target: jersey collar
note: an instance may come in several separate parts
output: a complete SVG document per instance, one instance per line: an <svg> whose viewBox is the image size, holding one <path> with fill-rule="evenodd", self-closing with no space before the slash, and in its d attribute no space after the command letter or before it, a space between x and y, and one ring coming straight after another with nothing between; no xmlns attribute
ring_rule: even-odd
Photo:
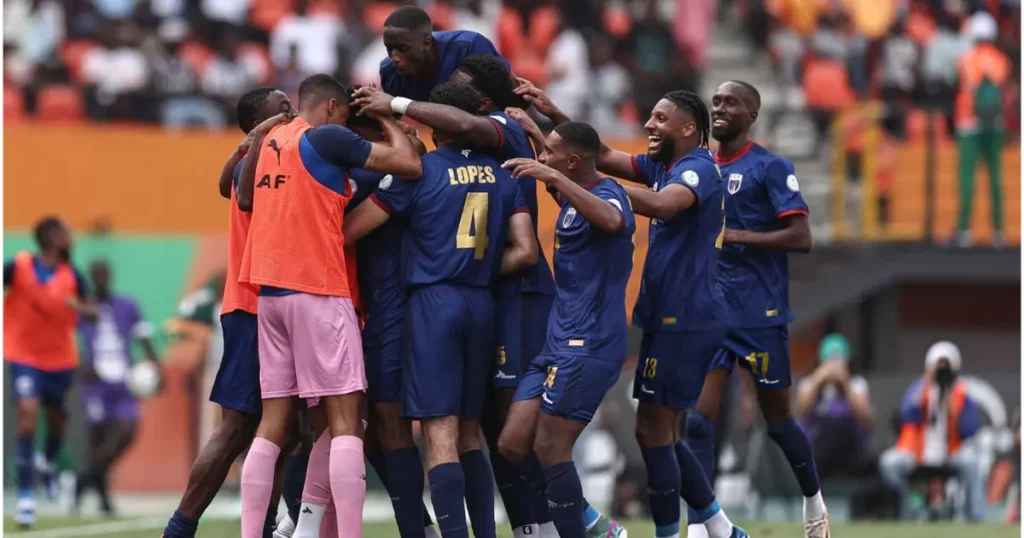
<svg viewBox="0 0 1024 538"><path fill-rule="evenodd" d="M733 156L727 159L721 159L717 150L714 155L715 163L721 165L726 164L730 164L740 159L745 156L754 145L754 141L748 141L748 143L738 152Z"/></svg>

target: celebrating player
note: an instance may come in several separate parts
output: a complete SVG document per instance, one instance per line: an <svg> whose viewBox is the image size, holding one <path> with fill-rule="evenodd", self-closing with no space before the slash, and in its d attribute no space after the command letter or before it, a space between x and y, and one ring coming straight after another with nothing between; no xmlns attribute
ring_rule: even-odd
<svg viewBox="0 0 1024 538"><path fill-rule="evenodd" d="M494 391L489 392L484 431L491 448L491 462L514 535L530 534L539 523L550 525L546 500L530 492L520 476L495 448L514 392L530 360L539 353L545 332L554 289L548 264L541 253L538 263L518 273L500 277L495 297L497 336L496 370L491 380ZM468 85L483 96L482 115L471 114L453 107L393 97L373 88L361 88L357 93L356 104L381 114L397 111L416 121L449 134L461 143L489 150L503 159L534 157L529 137L521 124L503 111L515 100L510 71L502 60L494 56L475 54L464 59L451 79L453 83ZM535 181L527 176L520 183L535 229L538 214ZM482 453L472 452L465 455L462 464L467 470L467 479L481 478L471 470L483 468L486 464Z"/></svg>
<svg viewBox="0 0 1024 538"><path fill-rule="evenodd" d="M55 217L48 217L37 223L34 233L39 253L22 252L3 266L4 302L4 360L10 364L17 426L17 439L15 451L18 492L15 520L19 526L28 527L36 522L34 443L40 406L45 412L47 431L40 469L48 497L56 499L55 460L61 448L66 420L65 397L79 362L75 342L75 330L79 314L88 319L96 319L96 311L87 298L87 286L80 272L70 264L72 241L70 232L63 222Z"/></svg>
<svg viewBox="0 0 1024 538"><path fill-rule="evenodd" d="M394 11L385 21L383 28L383 40L389 56L381 61L380 70L381 86L386 93L419 101L427 101L433 88L449 80L465 57L475 54L484 54L501 58L493 44L485 37L475 32L463 31L433 32L433 24L428 14L422 9L412 6L404 6Z"/></svg>
<svg viewBox="0 0 1024 538"><path fill-rule="evenodd" d="M346 219L346 236L357 239L388 221L391 214L401 215L408 224L402 243L402 278L409 293L406 306L407 354L403 369L403 417L421 420L426 448L431 496L439 527L444 538L468 536L463 514L463 499L467 500L474 536L494 537L492 472L480 452L479 429L491 357L494 351L494 305L490 290L500 273L513 273L538 262L538 246L526 202L518 185L500 167L501 162L488 154L459 145L451 134L435 128L433 135L437 149L423 157L424 176L416 183L393 181L382 187ZM483 99L472 87L449 82L434 89L430 102L453 106L469 113L479 110ZM479 457L480 466L464 470L461 464L471 457Z"/></svg>
<svg viewBox="0 0 1024 538"><path fill-rule="evenodd" d="M804 495L804 514L805 533L808 538L828 538L829 532L828 515L822 498L811 446L805 433L791 415L789 388L791 384L787 325L794 318L788 303L788 252L809 252L812 242L807 206L799 191L799 185L790 161L771 152L750 140L749 131L759 113L760 97L756 89L744 82L732 81L721 84L713 98L712 134L720 144L715 157L727 184L726 227L719 266L719 282L732 315L731 327L707 377L696 411L687 420L687 442L696 454L705 454L704 468L710 475L714 468L714 439L713 424L728 377L737 360L752 374L757 385L758 400L767 423L769 435L786 455Z"/></svg>
<svg viewBox="0 0 1024 538"><path fill-rule="evenodd" d="M233 463L252 441L261 416L257 330L257 296L253 290L237 282L252 215L240 210L236 203L236 193L243 160L252 142L252 137L247 136L226 163L219 182L220 194L231 200L229 209L227 274L221 306L221 319L224 352L209 399L221 407L221 420L208 441L203 446L192 468L185 493L164 531L164 538L194 538L200 518L219 491ZM271 88L258 88L245 93L239 100L237 107L239 127L249 136L259 125L280 114L289 115L292 109L286 93ZM272 529L274 509L267 514L266 527Z"/></svg>
<svg viewBox="0 0 1024 538"><path fill-rule="evenodd" d="M366 384L358 322L350 297L343 250L342 215L352 191L345 178L348 168L364 168L416 178L421 171L419 156L393 119L381 118L389 145L365 141L343 126L348 116L349 97L345 87L329 75L314 75L304 80L299 89L299 117L287 124L267 129L261 123L252 145L260 150L246 155L236 200L243 211L254 209L238 281L259 287L259 355L263 416L242 470L242 537L259 538L271 495L275 465L291 424L295 396L320 399L331 437L329 462L331 488L340 534L356 536L361 532L361 517L365 496L361 409Z"/></svg>
<svg viewBox="0 0 1024 538"><path fill-rule="evenodd" d="M86 419L88 426L89 459L86 467L78 476L75 493L75 511L79 507L82 494L91 487L96 489L100 497L102 510L108 518L115 514L109 498L108 479L109 471L115 462L131 444L135 437L139 415L138 403L125 382L132 367L132 346L137 339L150 362L157 363L157 358L151 339L155 331L153 325L144 319L135 300L125 295L114 295L110 287L111 273L106 261L95 261L90 268L90 275L94 289L98 320L81 319L78 325L84 344L85 382L83 388Z"/></svg>
<svg viewBox="0 0 1024 538"><path fill-rule="evenodd" d="M691 508L688 519L690 525L704 525L712 538L746 536L743 530L733 525L715 501L711 485L704 475L699 461L680 439L681 413L695 405L708 368L724 337L728 322L728 312L716 280L718 255L724 236L724 187L707 146L710 135L710 118L702 99L688 91L669 92L656 104L645 127L649 134L648 154L635 156L603 146L597 160L599 171L649 185L650 189L625 187L636 213L651 217L648 257L645 261L641 289L633 315L633 323L645 331L634 384L634 395L640 402L637 413L636 434L647 466L650 504L658 538L673 537L679 535L680 507L676 496L680 494ZM522 80L516 91L557 124L571 120L529 81Z"/></svg>
<svg viewBox="0 0 1024 538"><path fill-rule="evenodd" d="M499 441L499 451L508 460L521 464L534 450L543 469L546 496L559 537L582 538L588 533L584 519L585 504L580 480L571 458L573 445L608 391L618 379L626 356L625 290L632 266L634 216L624 190L614 180L599 177L595 164L601 145L597 132L584 123L564 123L550 135L539 161L514 158L503 165L514 170L513 177L533 177L558 190L561 208L557 222L554 259L557 302L549 321L546 342L540 354L533 359L515 394L509 416Z"/></svg>

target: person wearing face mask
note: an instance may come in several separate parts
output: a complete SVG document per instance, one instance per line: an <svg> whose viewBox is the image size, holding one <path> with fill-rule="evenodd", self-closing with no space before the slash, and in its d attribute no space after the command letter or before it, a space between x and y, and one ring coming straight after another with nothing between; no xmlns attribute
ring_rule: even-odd
<svg viewBox="0 0 1024 538"><path fill-rule="evenodd" d="M917 467L950 467L956 470L966 494L966 515L969 521L979 521L984 517L986 506L984 487L984 471L971 445L966 442L981 429L981 412L975 402L968 396L966 383L959 376L962 360L959 348L951 342L941 341L932 345L927 352L924 375L913 383L904 396L900 411L901 428L897 444L882 455L879 466L883 479L900 492L900 514L904 519L912 516L908 506L909 477Z"/></svg>

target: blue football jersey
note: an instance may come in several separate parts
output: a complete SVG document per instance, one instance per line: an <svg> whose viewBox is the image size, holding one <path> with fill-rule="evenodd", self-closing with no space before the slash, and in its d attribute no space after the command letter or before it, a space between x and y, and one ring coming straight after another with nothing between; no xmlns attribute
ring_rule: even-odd
<svg viewBox="0 0 1024 538"><path fill-rule="evenodd" d="M777 231L785 227L782 217L797 214L808 215L808 208L801 194L792 163L787 159L776 155L759 145L751 143L743 152L728 161L718 161L727 190L726 215L727 228L760 232ZM789 306L788 252L770 251L742 245L728 244L722 248L719 265L719 281L729 308L733 327L748 328L788 324L794 318Z"/></svg>
<svg viewBox="0 0 1024 538"><path fill-rule="evenodd" d="M554 256L556 299L549 319L547 340L543 353L558 355L583 355L622 361L625 357L627 349L626 289L633 263L633 234L636 228L635 217L624 188L612 179L603 178L589 188L590 192L620 209L624 220L622 230L612 235L594 227L563 197L555 231Z"/></svg>
<svg viewBox="0 0 1024 538"><path fill-rule="evenodd" d="M555 287L550 268L542 248L537 264L530 268L518 273L501 277L498 284L498 293L505 296L521 293L533 293L545 295L555 295ZM522 125L503 111L492 112L488 117L495 125L501 138L501 147L498 153L502 159L525 158L536 158L529 137ZM523 177L518 180L529 210L535 231L538 225L537 181L531 177Z"/></svg>
<svg viewBox="0 0 1024 538"><path fill-rule="evenodd" d="M728 326L728 312L717 279L717 265L724 235L725 213L725 190L723 181L710 152L704 148L697 148L679 160L670 168L653 161L645 154L634 156L634 167L639 178L643 178L655 192L675 183L691 189L697 199L695 204L667 220L651 219L648 251L643 269L641 287L633 315L633 323L647 332L683 332L721 329Z"/></svg>
<svg viewBox="0 0 1024 538"><path fill-rule="evenodd" d="M432 32L436 50L437 64L434 74L429 77L414 78L400 75L389 57L382 60L380 66L380 77L382 89L391 96L404 97L418 101L427 101L433 88L449 80L465 57L476 54L487 54L501 58L501 56L489 39L480 34L470 31Z"/></svg>
<svg viewBox="0 0 1024 538"><path fill-rule="evenodd" d="M383 316L401 316L405 298L401 281L400 258L401 252L402 222L396 219L388 222L368 234L357 243L357 254L356 258L358 278L363 300L363 307L368 317ZM377 190L387 190L393 182L399 181L388 175L362 169L349 170L349 178L353 196L346 208L346 214L356 207Z"/></svg>
<svg viewBox="0 0 1024 538"><path fill-rule="evenodd" d="M445 146L423 156L423 174L418 181L393 181L388 189L379 189L370 197L384 210L402 216L406 224L402 241L401 263L404 282L408 288L445 282L464 286L489 287L496 283L508 234L508 222L514 212L529 210L517 181L511 177L511 172L501 168L502 161L489 153Z"/></svg>

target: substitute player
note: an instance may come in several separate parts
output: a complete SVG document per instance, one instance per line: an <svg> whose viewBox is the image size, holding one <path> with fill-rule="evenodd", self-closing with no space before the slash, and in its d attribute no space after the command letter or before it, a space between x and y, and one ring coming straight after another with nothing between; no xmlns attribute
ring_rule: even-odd
<svg viewBox="0 0 1024 538"><path fill-rule="evenodd" d="M405 134L391 118L381 118L389 145L365 141L343 126L350 112L346 88L329 75L315 75L304 80L299 89L299 115L289 123L263 131L266 122L259 127L252 146L259 149L247 155L240 176L237 203L242 210L254 210L238 281L259 287L259 356L263 416L242 470L242 537L259 538L272 492L275 465L292 423L295 396L320 400L332 439L329 460L331 488L341 535L359 536L365 495L361 410L366 383L358 321L350 298L341 227L344 209L352 194L346 175L348 168L364 168L416 178L421 172L419 158Z"/></svg>
<svg viewBox="0 0 1024 538"><path fill-rule="evenodd" d="M132 346L138 340L148 360L155 364L158 359L151 340L156 330L152 324L144 319L136 301L128 295L115 295L111 288L111 273L108 263L99 259L91 264L90 271L98 317L95 321L83 318L78 326L84 345L85 380L83 387L87 432L89 446L87 463L77 478L75 492L75 511L78 511L82 494L89 488L95 488L100 497L101 509L106 517L114 517L114 510L109 498L108 477L111 468L130 446L135 438L139 416L139 407L135 396L129 391L126 380L133 364Z"/></svg>
<svg viewBox="0 0 1024 538"><path fill-rule="evenodd" d="M515 274L502 276L495 291L495 309L497 328L497 345L496 362L491 380L494 390L489 392L483 426L491 451L491 462L514 535L525 535L538 531L538 522L551 527L546 500L530 492L520 475L497 451L497 442L515 390L528 364L541 348L552 303L553 283L546 259L541 254L537 264ZM477 53L464 59L452 78L452 83L468 85L483 96L482 109L471 114L453 107L427 102L396 100L406 116L429 127L447 133L460 143L486 150L503 159L534 157L529 137L521 124L503 111L515 101L510 70L500 58ZM374 88L365 87L357 92L356 104L379 113L390 113L395 98ZM463 454L462 461L468 480L491 480L475 471L486 467L486 459L481 451ZM520 183L535 229L537 221L536 181L526 176Z"/></svg>
<svg viewBox="0 0 1024 538"><path fill-rule="evenodd" d="M494 350L494 305L490 290L500 273L510 274L536 263L539 246L520 187L500 167L501 162L489 154L457 144L450 134L435 128L433 135L437 150L424 156L424 176L415 183L396 181L380 189L346 219L346 235L357 239L387 221L391 214L401 215L408 224L402 244L403 280L409 292L406 310L408 352L403 368L403 416L421 420L426 448L431 496L438 524L445 538L468 536L463 514L463 499L468 505L474 536L494 537L492 473L484 458L480 467L463 469L467 454L481 450L479 439L480 418L487 387L488 372ZM430 102L449 105L470 113L479 110L483 98L470 87L449 82L434 89ZM398 101L395 112L405 112Z"/></svg>
<svg viewBox="0 0 1024 538"><path fill-rule="evenodd" d="M721 85L713 97L712 134L720 144L715 158L727 183L726 228L719 266L719 282L731 311L732 322L728 335L709 372L696 410L687 419L687 442L696 454L705 455L702 464L710 475L714 469L714 436L713 425L728 376L737 361L752 374L757 385L758 399L771 437L785 454L804 493L804 515L805 533L808 538L827 538L829 534L828 516L822 497L811 446L805 433L791 415L789 390L791 383L787 324L793 320L788 301L788 252L809 252L812 242L807 206L802 197L792 163L750 140L749 130L759 114L760 97L756 89L744 82L730 81Z"/></svg>
<svg viewBox="0 0 1024 538"><path fill-rule="evenodd" d="M706 372L725 334L729 317L717 280L717 264L724 233L724 185L707 147L710 136L710 119L703 101L690 91L669 92L656 104L646 125L649 137L648 154L634 156L603 145L596 164L601 172L648 185L650 189L625 187L635 211L652 219L640 293L633 314L633 323L645 331L634 383L634 397L639 400L636 433L647 467L650 506L658 538L677 537L680 519L679 494L692 508L687 521L692 525L704 525L712 538L747 536L743 530L733 525L715 500L711 484L704 475L699 461L680 438L682 412L695 406ZM516 91L558 125L570 120L540 90L523 79Z"/></svg>
<svg viewBox="0 0 1024 538"><path fill-rule="evenodd" d="M187 487L177 509L170 519L164 531L164 538L194 538L199 520L222 486L233 463L251 443L260 420L261 410L257 345L257 295L252 289L238 283L238 277L250 225L251 215L240 210L235 201L242 161L252 142L252 137L247 136L225 164L219 183L220 194L231 200L228 211L228 259L227 274L221 306L221 319L224 352L209 399L221 407L221 420L208 441L203 446L190 472ZM280 114L290 115L292 111L289 99L285 93L273 88L258 88L241 95L237 107L239 127L249 136L262 123ZM272 511L268 512L265 528L270 531L273 527Z"/></svg>
<svg viewBox="0 0 1024 538"><path fill-rule="evenodd" d="M380 70L381 86L386 93L419 101L427 101L434 87L449 80L465 57L475 54L484 54L501 58L494 46L487 38L475 32L461 31L433 32L433 24L428 14L422 9L412 6L404 6L394 11L385 21L383 28L383 40L389 56L381 61Z"/></svg>
<svg viewBox="0 0 1024 538"><path fill-rule="evenodd" d="M558 190L561 208L556 224L554 265L557 288L556 304L549 321L546 343L538 356L534 358L518 388L498 446L503 457L520 464L534 451L542 467L546 486L545 493L558 534L563 538L583 538L588 533L584 521L585 504L580 480L571 458L573 445L609 390L618 379L626 356L625 290L632 267L634 216L624 190L614 180L599 177L595 164L602 144L594 128L582 123L564 123L550 135L539 161L513 158L502 166L513 169L513 177L533 177Z"/></svg>
<svg viewBox="0 0 1024 538"><path fill-rule="evenodd" d="M37 254L21 252L3 266L4 300L4 360L8 363L12 379L17 429L15 453L18 491L15 520L19 526L28 527L36 522L34 443L40 406L45 412L47 434L40 468L48 496L52 499L56 498L55 460L61 448L67 416L65 399L79 361L75 340L76 324L80 315L88 319L96 319L96 311L87 297L87 286L80 272L70 263L72 243L70 231L57 217L46 217L35 226L34 234L39 250Z"/></svg>

